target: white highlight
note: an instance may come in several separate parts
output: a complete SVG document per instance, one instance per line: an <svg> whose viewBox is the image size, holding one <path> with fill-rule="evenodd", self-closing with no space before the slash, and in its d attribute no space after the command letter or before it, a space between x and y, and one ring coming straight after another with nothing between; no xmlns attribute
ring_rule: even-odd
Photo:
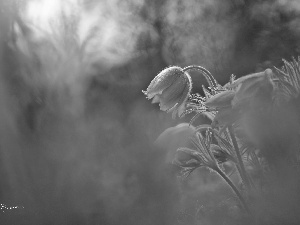
<svg viewBox="0 0 300 225"><path fill-rule="evenodd" d="M32 0L27 2L27 4L24 11L24 18L28 20L34 26L43 30L47 30L49 32L53 31L53 28L57 27L58 24L62 13L67 16L70 16L73 12L74 14L74 6L78 6L77 0Z"/></svg>
<svg viewBox="0 0 300 225"><path fill-rule="evenodd" d="M24 209L24 207L22 206L13 206L9 207L2 203L0 203L0 210L4 213L7 211L5 210L19 209Z"/></svg>

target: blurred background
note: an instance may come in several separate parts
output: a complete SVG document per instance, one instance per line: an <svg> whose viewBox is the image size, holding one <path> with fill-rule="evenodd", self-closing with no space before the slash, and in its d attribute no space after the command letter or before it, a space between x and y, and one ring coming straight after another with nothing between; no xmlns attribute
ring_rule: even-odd
<svg viewBox="0 0 300 225"><path fill-rule="evenodd" d="M177 149L158 148L152 144L162 131L181 122L189 121L189 116L179 120L172 120L170 115L159 111L158 107L146 99L142 92L161 70L170 65L186 66L195 64L208 68L221 84L227 82L230 75L240 76L263 70L273 65L281 67L283 57L288 60L299 55L300 37L300 1L294 0L113 0L0 0L0 176L0 202L8 207L19 206L15 209L3 208L0 212L0 224L120 224L124 225L171 224L194 224L194 213L198 206L225 205L231 191L219 184L218 178L205 171L199 171L210 176L195 175L196 179L180 181L176 177L174 170L166 161L167 152ZM205 80L196 72L192 72L193 92L199 92L202 84L206 85Z"/></svg>

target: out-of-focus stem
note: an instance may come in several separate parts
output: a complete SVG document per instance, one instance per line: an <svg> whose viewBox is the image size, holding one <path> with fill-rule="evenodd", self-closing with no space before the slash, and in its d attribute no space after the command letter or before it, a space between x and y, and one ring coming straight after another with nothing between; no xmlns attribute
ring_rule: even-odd
<svg viewBox="0 0 300 225"><path fill-rule="evenodd" d="M250 188L250 184L245 168L241 155L239 149L235 136L232 125L229 125L228 128L230 136L232 140L233 145L237 158L238 162L238 166L237 167L240 174L241 178L246 186L248 191Z"/></svg>
<svg viewBox="0 0 300 225"><path fill-rule="evenodd" d="M234 184L222 170L217 166L216 168L213 168L225 181L231 188L234 193L236 194L244 208L247 212L250 216L251 214L250 210L246 202L241 194L237 188Z"/></svg>
<svg viewBox="0 0 300 225"><path fill-rule="evenodd" d="M217 87L217 82L210 72L206 69L203 67L196 65L191 65L186 67L185 68L184 66L183 71L194 70L200 71L205 77L210 86L212 90L212 92L215 92L215 90Z"/></svg>

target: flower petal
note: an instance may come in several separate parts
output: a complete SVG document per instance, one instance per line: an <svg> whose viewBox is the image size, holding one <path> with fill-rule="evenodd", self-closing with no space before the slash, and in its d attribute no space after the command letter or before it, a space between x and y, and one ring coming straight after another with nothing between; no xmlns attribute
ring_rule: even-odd
<svg viewBox="0 0 300 225"><path fill-rule="evenodd" d="M177 114L179 118L180 116L181 118L181 116L184 112L186 107L185 102L180 105L175 107L177 108L172 112L172 118L175 119Z"/></svg>
<svg viewBox="0 0 300 225"><path fill-rule="evenodd" d="M217 112L217 113L212 123L212 126L218 125L219 126L225 126L230 124L237 120L239 115L238 112L230 107L226 108L225 108Z"/></svg>
<svg viewBox="0 0 300 225"><path fill-rule="evenodd" d="M156 95L155 95L152 101L152 103L159 103L160 101L160 95L158 94Z"/></svg>
<svg viewBox="0 0 300 225"><path fill-rule="evenodd" d="M184 74L184 72L181 67L173 66L171 67L169 67L160 72L151 82L147 89L148 90L144 92L150 100L152 98L157 94L160 94L166 89L173 84L173 82L177 80L178 78Z"/></svg>
<svg viewBox="0 0 300 225"><path fill-rule="evenodd" d="M186 103L189 96L192 88L192 84L191 77L186 72L186 76L187 80L186 86L181 96L181 98L175 106L167 112L172 112L172 118L175 119L177 114L180 118L183 114L186 108Z"/></svg>
<svg viewBox="0 0 300 225"><path fill-rule="evenodd" d="M250 75L243 76L234 81L233 83L225 87L230 88L234 88L241 84L241 83L246 82L252 82L254 80L259 80L264 79L265 76L269 74L269 69L266 70L261 72L249 74Z"/></svg>
<svg viewBox="0 0 300 225"><path fill-rule="evenodd" d="M249 106L256 107L263 106L263 104L267 102L271 102L272 94L274 89L274 85L272 80L271 77L266 75L262 77L255 79L254 78L246 80L245 82L241 83L237 90L237 91L234 98L232 102L233 107L242 106Z"/></svg>
<svg viewBox="0 0 300 225"><path fill-rule="evenodd" d="M165 90L163 92L161 95L161 99L160 104L161 110L166 111L170 109L180 102L182 98L185 91L186 87L188 84L188 77L187 79L184 73L184 76L179 76L175 82Z"/></svg>
<svg viewBox="0 0 300 225"><path fill-rule="evenodd" d="M206 100L205 104L207 107L217 109L231 106L231 102L233 99L235 95L235 91L230 90L224 91L217 94Z"/></svg>

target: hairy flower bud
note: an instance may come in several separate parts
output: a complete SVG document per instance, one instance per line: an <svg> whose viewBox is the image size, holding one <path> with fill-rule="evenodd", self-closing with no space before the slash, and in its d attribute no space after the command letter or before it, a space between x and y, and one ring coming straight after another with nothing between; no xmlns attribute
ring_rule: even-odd
<svg viewBox="0 0 300 225"><path fill-rule="evenodd" d="M236 85L237 87L236 93L234 98L232 101L232 107L243 107L245 106L255 108L266 108L267 103L271 102L272 95L274 86L272 79L271 80L272 70L267 68L265 71L248 75L240 78L235 81L232 86Z"/></svg>
<svg viewBox="0 0 300 225"><path fill-rule="evenodd" d="M231 107L231 102L233 99L235 95L235 92L230 90L226 90L226 91L221 92L209 98L205 103L205 105L209 108L215 109L217 110L221 108Z"/></svg>
<svg viewBox="0 0 300 225"><path fill-rule="evenodd" d="M161 111L173 112L172 115L174 118L176 115L181 116L185 109L186 102L191 91L192 85L191 79L189 75L180 67L173 66L168 68L167 68L160 72L151 82L146 91L142 92L147 96L148 100L153 98L152 103L159 103Z"/></svg>
<svg viewBox="0 0 300 225"><path fill-rule="evenodd" d="M195 127L191 125L188 124L190 123L181 123L173 127L171 127L162 132L156 140L155 143L156 146L166 151L166 162L170 164L173 160L175 156L176 152L177 149L181 147L190 147L189 142L190 142L189 137L193 135L196 131Z"/></svg>

